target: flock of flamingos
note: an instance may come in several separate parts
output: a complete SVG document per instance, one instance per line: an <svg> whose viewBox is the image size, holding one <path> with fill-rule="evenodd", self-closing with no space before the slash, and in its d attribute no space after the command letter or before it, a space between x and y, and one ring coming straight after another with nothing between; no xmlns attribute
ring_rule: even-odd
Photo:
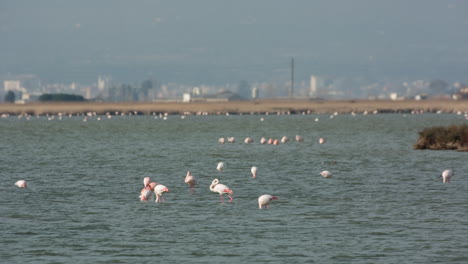
<svg viewBox="0 0 468 264"><path fill-rule="evenodd" d="M164 202L164 193L169 192L169 189L164 185L151 181L150 177L145 177L143 181L144 186L140 192L139 200L145 202L151 199L154 192L155 198L155 202L158 203ZM214 179L209 187L211 191L220 195L220 201L224 203L224 195L229 196L229 203L233 201L233 191L227 186L219 182L219 179ZM268 208L272 200L278 200L278 198L268 194L263 194L258 199L258 205L260 209L264 208ZM263 137L260 140L260 144L268 144L277 145L280 143L278 142L285 143L289 141L288 137L284 136L280 140L271 138L267 139ZM188 171L184 181L192 190L197 184L197 179ZM453 170L444 170L440 176L444 183L449 183L454 174ZM227 138L219 138L218 142L222 144L226 143L235 143L235 137L229 137ZM27 184L25 180L20 180L15 183L15 185L20 188L27 188ZM325 178L330 178L334 175L329 171L326 170L319 173ZM251 169L252 177L256 179L258 167L254 166ZM217 170L221 171L224 169L225 163L220 161L217 166ZM304 139L299 135L295 135L295 141L302 143ZM243 140L247 144L253 143L253 138L248 137ZM323 144L327 141L323 138L320 138L318 143Z"/></svg>
<svg viewBox="0 0 468 264"><path fill-rule="evenodd" d="M145 177L143 181L144 186L140 193L140 201L148 201L154 192L156 198L155 202L164 202L164 193L170 190L165 186L156 182L151 182L150 177ZM224 195L226 194L229 198L229 202L232 202L233 198L233 191L227 186L220 183L218 179L214 179L209 187L212 192L219 193L221 202L224 202ZM258 199L258 205L260 209L264 208L268 208L272 200L278 200L278 197L267 194L263 194ZM281 140L281 143L285 143L289 141L288 137L285 136L280 139L267 139L263 137L259 140L261 144L267 144L278 145ZM188 171L184 181L187 183L191 189L194 188L197 183L196 178ZM219 137L218 142L222 144L227 143L235 143L235 137L228 137L227 139ZM319 174L326 178L332 177L332 173L328 171L323 171ZM256 179L258 167L254 166L251 169L252 177ZM217 170L220 171L224 170L225 163L220 161L217 166ZM253 138L248 137L243 141L247 144L253 143ZM295 140L299 142L303 142L303 137L296 134ZM325 143L325 139L320 137L319 142L321 144Z"/></svg>
<svg viewBox="0 0 468 264"><path fill-rule="evenodd" d="M164 202L164 193L170 190L165 186L156 182L151 182L150 177L145 177L143 181L144 185L139 197L141 201L147 201L151 199L153 193L154 193L156 203ZM229 198L229 202L232 202L233 198L233 191L226 185L219 183L219 179L214 179L209 187L212 192L219 193L221 202L224 202L224 195L226 194ZM264 208L268 208L272 200L278 200L278 198L268 194L263 194L258 199L258 205L260 209ZM289 138L285 136L280 139L266 138L262 137L259 142L261 144L266 144L279 145L281 143L289 142ZM443 171L440 176L442 179L443 183L449 183L454 174L452 170L447 169ZM193 189L197 183L196 178L188 171L185 179L185 183L188 184L191 189ZM236 139L232 137L223 138L225 137L217 139L220 144L231 143L235 143ZM27 188L27 184L25 180L20 180L15 183L15 185L20 188ZM330 178L334 175L329 171L326 170L319 173L325 178ZM256 179L258 167L254 166L251 169L252 177ZM219 162L216 169L221 172L224 168L224 162ZM299 135L295 135L295 140L300 143L304 141L303 137ZM244 143L249 144L254 142L252 138L248 137L244 139ZM327 141L323 138L320 138L318 143L323 144ZM7 118L7 115L2 115L1 118ZM468 113L465 115L468 121ZM93 116L92 114L88 114L88 116Z"/></svg>

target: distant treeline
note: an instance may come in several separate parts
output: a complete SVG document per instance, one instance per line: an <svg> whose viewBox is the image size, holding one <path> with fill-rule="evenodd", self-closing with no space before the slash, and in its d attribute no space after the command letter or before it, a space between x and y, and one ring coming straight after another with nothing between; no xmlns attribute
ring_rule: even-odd
<svg viewBox="0 0 468 264"><path fill-rule="evenodd" d="M80 95L68 94L64 94L60 93L58 94L42 94L38 99L39 101L44 102L75 102L86 101L84 97Z"/></svg>
<svg viewBox="0 0 468 264"><path fill-rule="evenodd" d="M414 146L415 149L445 150L468 151L468 125L459 125L461 126L451 125L453 126L443 127L439 126L426 128L419 133L419 138L417 142Z"/></svg>

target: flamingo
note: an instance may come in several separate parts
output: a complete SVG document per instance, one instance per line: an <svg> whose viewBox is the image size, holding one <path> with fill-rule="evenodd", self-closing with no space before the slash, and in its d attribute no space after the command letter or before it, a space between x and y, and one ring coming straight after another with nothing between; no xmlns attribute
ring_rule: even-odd
<svg viewBox="0 0 468 264"><path fill-rule="evenodd" d="M279 140L278 139L274 139L273 144L274 145L279 145Z"/></svg>
<svg viewBox="0 0 468 264"><path fill-rule="evenodd" d="M156 198L155 202L158 203L164 202L164 200L165 200L163 195L165 192L169 192L169 189L165 186L161 184L159 184L154 187L154 192L156 196Z"/></svg>
<svg viewBox="0 0 468 264"><path fill-rule="evenodd" d="M218 171L222 171L224 169L225 163L223 162L219 162L217 166L217 169Z"/></svg>
<svg viewBox="0 0 468 264"><path fill-rule="evenodd" d="M263 137L260 139L260 144L265 144L267 141L267 139Z"/></svg>
<svg viewBox="0 0 468 264"><path fill-rule="evenodd" d="M220 184L218 179L214 179L211 184L210 186L210 190L213 192L217 192L220 194L220 198L221 202L224 202L224 199L223 194L227 194L229 195L226 195L230 198L229 203L232 202L233 198L228 194L231 194L232 196L233 192L233 191L225 185L224 184Z"/></svg>
<svg viewBox="0 0 468 264"><path fill-rule="evenodd" d="M252 166L254 167L251 167L251 171L253 179L254 178L256 178L256 176L258 168L256 166Z"/></svg>
<svg viewBox="0 0 468 264"><path fill-rule="evenodd" d="M222 144L226 143L225 142L225 138L223 137L222 137L218 139L218 142Z"/></svg>
<svg viewBox="0 0 468 264"><path fill-rule="evenodd" d="M186 183L191 187L189 188L193 188L196 184L196 180L194 176L192 175L191 175L190 171L188 171L186 176L185 179L185 183Z"/></svg>
<svg viewBox="0 0 468 264"><path fill-rule="evenodd" d="M443 179L443 183L450 183L451 178L454 174L452 170L444 170L441 175L441 176Z"/></svg>
<svg viewBox="0 0 468 264"><path fill-rule="evenodd" d="M229 143L235 143L235 138L233 137L228 137L227 140Z"/></svg>
<svg viewBox="0 0 468 264"><path fill-rule="evenodd" d="M246 138L245 138L244 142L248 144L248 143L252 143L253 141L253 139L249 137L248 137Z"/></svg>
<svg viewBox="0 0 468 264"><path fill-rule="evenodd" d="M325 138L321 137L319 140L319 144L324 144L326 142Z"/></svg>
<svg viewBox="0 0 468 264"><path fill-rule="evenodd" d="M281 143L285 143L289 142L289 138L287 136L283 136L281 139Z"/></svg>
<svg viewBox="0 0 468 264"><path fill-rule="evenodd" d="M149 182L151 181L150 177L145 177L143 182L144 184L144 186L140 193L140 201L146 201L150 199L152 194L152 191L154 191L155 186L159 184L155 182Z"/></svg>
<svg viewBox="0 0 468 264"><path fill-rule="evenodd" d="M296 141L300 142L301 143L304 141L302 136L298 135L295 136Z"/></svg>
<svg viewBox="0 0 468 264"><path fill-rule="evenodd" d="M334 175L329 171L326 170L319 173L325 178L330 178Z"/></svg>
<svg viewBox="0 0 468 264"><path fill-rule="evenodd" d="M278 198L277 197L266 194L262 195L258 198L259 209L265 208L269 208L268 207L272 200L278 200Z"/></svg>
<svg viewBox="0 0 468 264"><path fill-rule="evenodd" d="M27 184L25 180L20 180L18 181L14 184L20 188L27 188Z"/></svg>
<svg viewBox="0 0 468 264"><path fill-rule="evenodd" d="M271 138L269 138L267 142L267 144L273 144L273 139Z"/></svg>

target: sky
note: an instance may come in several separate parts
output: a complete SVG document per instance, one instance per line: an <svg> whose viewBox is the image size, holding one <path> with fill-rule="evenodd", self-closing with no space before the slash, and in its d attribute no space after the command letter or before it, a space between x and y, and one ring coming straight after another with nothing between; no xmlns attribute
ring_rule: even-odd
<svg viewBox="0 0 468 264"><path fill-rule="evenodd" d="M415 80L419 79L457 81L468 81L468 0L355 0L351 1L341 0L155 0L82 0L78 1L54 0L0 0L0 75L34 74L47 82L70 82L93 83L101 75L111 76L115 80L128 83L154 79L165 82L216 84L237 83L241 80L252 82L287 81L290 77L291 58L294 58L295 79L307 80L310 75L341 77L359 77L379 80L400 79Z"/></svg>

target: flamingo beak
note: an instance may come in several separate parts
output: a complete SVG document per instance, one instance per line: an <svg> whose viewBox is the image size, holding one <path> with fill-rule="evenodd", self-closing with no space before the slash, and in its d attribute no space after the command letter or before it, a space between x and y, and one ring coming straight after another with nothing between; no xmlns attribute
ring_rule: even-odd
<svg viewBox="0 0 468 264"><path fill-rule="evenodd" d="M169 189L166 188L162 189L166 192L169 192Z"/></svg>
<svg viewBox="0 0 468 264"><path fill-rule="evenodd" d="M280 200L278 198L273 196L272 199L273 200Z"/></svg>

